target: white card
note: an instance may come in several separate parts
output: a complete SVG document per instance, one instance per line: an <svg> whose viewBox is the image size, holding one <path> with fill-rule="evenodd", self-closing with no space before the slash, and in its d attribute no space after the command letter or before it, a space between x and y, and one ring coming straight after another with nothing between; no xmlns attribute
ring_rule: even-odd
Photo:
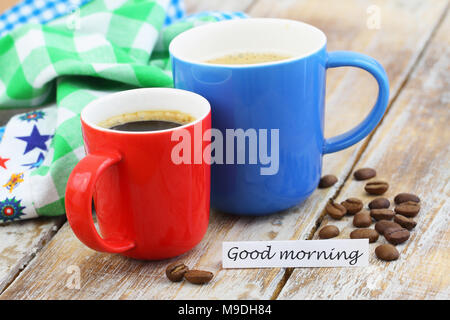
<svg viewBox="0 0 450 320"><path fill-rule="evenodd" d="M341 239L337 240L298 240L276 241L252 241L230 242L223 242L223 268L259 268L282 267L355 267L368 266L369 250L369 244L368 239Z"/></svg>

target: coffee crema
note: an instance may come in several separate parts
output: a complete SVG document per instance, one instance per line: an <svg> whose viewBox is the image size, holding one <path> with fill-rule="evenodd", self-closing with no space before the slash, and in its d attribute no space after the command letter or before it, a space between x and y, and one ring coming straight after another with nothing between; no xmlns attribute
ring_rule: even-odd
<svg viewBox="0 0 450 320"><path fill-rule="evenodd" d="M132 113L128 113L115 116L101 122L97 124L103 128L119 131L137 132L156 131L164 130L178 127L187 124L196 120L193 116L179 111L171 110L151 110L147 111L141 111Z"/></svg>
<svg viewBox="0 0 450 320"><path fill-rule="evenodd" d="M217 58L211 59L205 61L206 63L215 64L237 65L250 64L257 64L262 63L279 61L289 59L293 57L284 54L272 53L245 52L240 53L228 54Z"/></svg>

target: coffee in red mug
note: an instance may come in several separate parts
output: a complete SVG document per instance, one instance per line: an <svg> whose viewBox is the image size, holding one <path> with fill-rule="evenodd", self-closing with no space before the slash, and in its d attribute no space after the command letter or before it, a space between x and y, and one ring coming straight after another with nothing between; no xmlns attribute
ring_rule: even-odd
<svg viewBox="0 0 450 320"><path fill-rule="evenodd" d="M209 102L199 95L188 91L166 88L147 88L119 92L97 99L85 107L81 114L82 131L87 155L76 165L69 178L66 190L65 203L68 220L76 236L89 247L97 251L122 254L136 259L155 260L173 257L186 252L200 242L206 232L209 219L210 193L210 167L207 146L210 142L211 114ZM92 215L92 198L94 202L100 235L97 231ZM133 123L132 128L126 127L127 123ZM184 148L180 152L180 142Z"/></svg>

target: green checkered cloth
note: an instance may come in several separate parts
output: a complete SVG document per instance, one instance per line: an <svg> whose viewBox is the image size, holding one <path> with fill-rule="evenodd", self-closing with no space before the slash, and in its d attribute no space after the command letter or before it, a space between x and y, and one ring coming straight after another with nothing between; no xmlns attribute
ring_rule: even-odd
<svg viewBox="0 0 450 320"><path fill-rule="evenodd" d="M216 20L214 16L177 23L162 29L166 15L164 1L130 0L95 0L69 16L61 18L47 25L27 24L0 39L0 108L40 107L44 108L13 117L6 127L3 139L0 144L0 222L18 220L42 216L64 215L64 198L67 179L73 168L85 154L79 116L81 111L87 104L101 96L112 92L139 87L173 87L168 49L169 42L178 34L198 24Z"/></svg>

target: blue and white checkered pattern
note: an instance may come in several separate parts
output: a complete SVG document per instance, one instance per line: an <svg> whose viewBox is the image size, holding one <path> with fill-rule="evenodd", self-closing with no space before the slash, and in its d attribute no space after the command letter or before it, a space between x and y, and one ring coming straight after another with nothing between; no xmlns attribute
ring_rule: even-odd
<svg viewBox="0 0 450 320"><path fill-rule="evenodd" d="M26 23L46 23L56 18L70 13L77 8L92 0L25 0L0 15L0 37L10 32L17 27Z"/></svg>
<svg viewBox="0 0 450 320"><path fill-rule="evenodd" d="M77 8L93 0L23 0L23 1L0 15L0 37L10 32L17 27L26 23L39 23L44 24L64 15L71 13ZM167 16L165 22L166 26L170 24L174 21L183 18L185 15L185 11L184 2L181 0L171 0L167 10Z"/></svg>
<svg viewBox="0 0 450 320"><path fill-rule="evenodd" d="M170 0L170 3L167 10L167 15L165 20L165 24L166 26L171 24L175 21L180 19L184 17L186 13L185 12L184 0Z"/></svg>

